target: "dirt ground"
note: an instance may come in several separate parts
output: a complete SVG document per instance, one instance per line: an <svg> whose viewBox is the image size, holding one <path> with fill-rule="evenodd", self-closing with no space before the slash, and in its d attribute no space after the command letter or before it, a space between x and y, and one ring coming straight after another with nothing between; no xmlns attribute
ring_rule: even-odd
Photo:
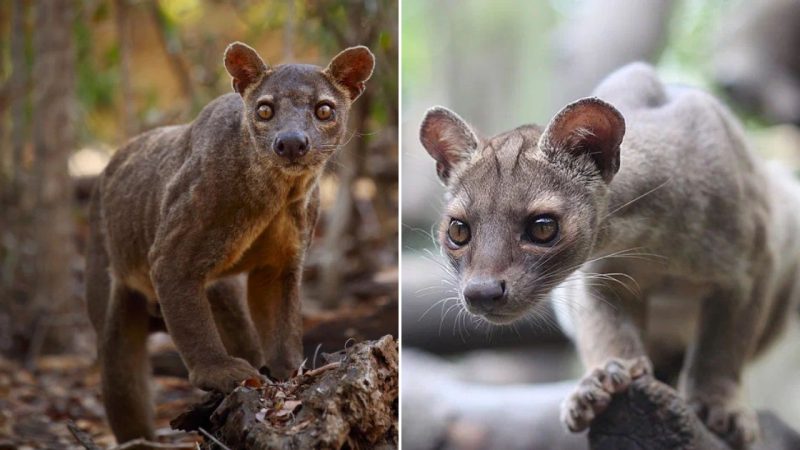
<svg viewBox="0 0 800 450"><path fill-rule="evenodd" d="M82 449L67 427L68 422L72 421L82 430L88 433L95 443L103 447L113 447L115 440L105 421L105 415L100 396L100 374L92 356L72 354L56 356L44 356L35 360L35 369L29 370L7 359L0 359L0 449ZM201 397L201 392L191 387L186 379L171 377L154 377L153 384L156 402L156 416L161 442L186 444L189 449L198 440L197 435L170 431L169 421Z"/></svg>

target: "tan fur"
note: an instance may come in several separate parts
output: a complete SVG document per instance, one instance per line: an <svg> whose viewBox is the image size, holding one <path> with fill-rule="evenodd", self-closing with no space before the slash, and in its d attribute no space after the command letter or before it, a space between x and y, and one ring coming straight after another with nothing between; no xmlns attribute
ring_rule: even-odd
<svg viewBox="0 0 800 450"><path fill-rule="evenodd" d="M739 123L721 103L703 91L663 84L650 66L635 63L614 73L597 88L595 96L566 106L544 129L525 126L483 141L456 115L440 108L431 109L421 128L422 143L437 162L437 171L448 188L448 204L440 229L440 241L457 274L462 294L473 280L504 286L502 293L480 311L463 299L467 310L491 322L504 324L531 316L549 299L557 308L563 327L573 338L587 370L587 378L564 404L562 419L572 431L584 430L615 393L604 391L601 377L618 376L623 381L650 369L645 357L651 357L657 376L677 383L709 427L736 448L745 448L758 437L758 422L739 393L743 367L775 338L800 299L800 185L785 171L766 165L748 147ZM550 245L537 245L525 239L525 227L541 213L557 217L561 236ZM453 218L470 225L472 240L459 248L448 241L447 228Z"/></svg>
<svg viewBox="0 0 800 450"><path fill-rule="evenodd" d="M91 319L98 335L98 354L102 371L104 400L109 421L119 442L139 437L154 438L145 341L153 312L161 315L189 371L190 382L202 389L228 392L245 379L259 376L262 368L283 379L301 364L302 330L299 297L303 258L311 238L319 204L317 181L325 164L344 138L349 108L370 76L375 59L364 46L342 51L327 68L304 65L267 66L251 48L237 42L227 49L225 63L237 92L213 100L191 124L154 129L131 140L115 154L92 193L86 295ZM276 145L288 136L306 136L308 153L279 156ZM323 101L330 102L336 114L327 122L316 118L314 109ZM273 106L274 116L266 121L256 114L257 107L266 100Z"/></svg>

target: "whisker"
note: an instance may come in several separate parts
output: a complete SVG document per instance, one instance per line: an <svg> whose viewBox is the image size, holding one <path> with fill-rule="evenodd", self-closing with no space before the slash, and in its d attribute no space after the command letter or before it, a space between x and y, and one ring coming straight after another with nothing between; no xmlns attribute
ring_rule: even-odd
<svg viewBox="0 0 800 450"><path fill-rule="evenodd" d="M443 309L445 305L449 302L454 300L458 300L458 298L456 297L447 297L436 302L429 307L422 313L418 319L418 321L420 321L433 309L441 304Z"/></svg>
<svg viewBox="0 0 800 450"><path fill-rule="evenodd" d="M669 178L657 186L629 201L619 206L601 218L601 222L607 218L623 209L628 206L654 192L663 187L670 182L673 178Z"/></svg>

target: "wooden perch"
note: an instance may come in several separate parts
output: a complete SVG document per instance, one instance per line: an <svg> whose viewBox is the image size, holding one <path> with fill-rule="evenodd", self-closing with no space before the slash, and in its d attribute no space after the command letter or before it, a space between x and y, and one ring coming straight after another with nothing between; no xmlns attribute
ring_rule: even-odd
<svg viewBox="0 0 800 450"><path fill-rule="evenodd" d="M651 378L643 378L634 382L628 391L615 397L607 410L595 420L588 434L570 434L559 420L560 403L573 389L578 381L501 386L464 381L469 375L459 371L456 366L434 356L411 349L403 349L403 447L425 450L431 449L464 450L495 448L514 450L678 450L682 449L705 450L731 450L709 432L674 389ZM763 439L750 450L800 450L800 435L771 413L761 412L759 416Z"/></svg>
<svg viewBox="0 0 800 450"><path fill-rule="evenodd" d="M207 442L204 448L219 448L220 444L235 449L282 449L315 448L326 449L397 448L398 388L398 353L397 344L390 335L379 340L359 343L334 355L323 355L327 365L302 373L287 381L270 383L258 388L240 387L227 396L209 394L203 402L194 406L171 422L172 428L211 434L219 443Z"/></svg>
<svg viewBox="0 0 800 450"><path fill-rule="evenodd" d="M608 409L594 421L589 433L590 450L688 450L692 449L713 450L731 450L726 444L709 431L674 389L649 376L635 381L626 392L615 397ZM759 417L762 433L762 438L751 450L789 450L800 449L800 435L770 412L760 412Z"/></svg>

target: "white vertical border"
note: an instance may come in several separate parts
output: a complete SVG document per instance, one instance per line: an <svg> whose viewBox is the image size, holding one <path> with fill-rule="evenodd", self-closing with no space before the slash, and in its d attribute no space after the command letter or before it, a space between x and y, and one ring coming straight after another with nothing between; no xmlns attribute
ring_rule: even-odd
<svg viewBox="0 0 800 450"><path fill-rule="evenodd" d="M398 107L397 142L397 152L398 200L397 204L398 224L397 250L398 254L397 268L398 272L397 280L398 310L398 422L398 449L402 449L402 379L403 375L402 364L402 304L403 296L402 285L403 273L402 269L403 253L402 238L403 230L402 201L402 168L403 146L402 138L403 110L403 98L402 94L403 84L403 10L402 6L403 0L397 0L397 7L398 65L398 81L397 85Z"/></svg>

